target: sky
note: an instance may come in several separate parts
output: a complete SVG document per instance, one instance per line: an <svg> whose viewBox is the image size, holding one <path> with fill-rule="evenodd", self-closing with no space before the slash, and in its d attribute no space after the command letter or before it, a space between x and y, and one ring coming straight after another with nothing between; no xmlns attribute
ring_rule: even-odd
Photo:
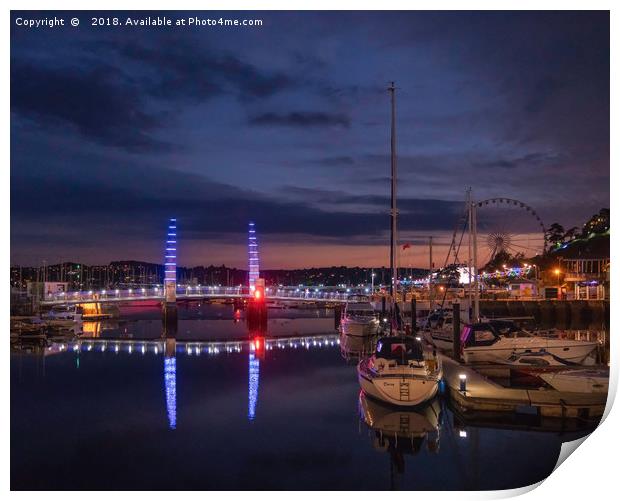
<svg viewBox="0 0 620 501"><path fill-rule="evenodd" d="M538 217L547 226L556 221L567 227L579 225L609 202L609 16L607 12L264 12L159 12L11 12L11 264L30 265L70 260L93 264L128 258L163 263L167 218L178 218L178 265L222 265L247 268L247 224L252 219L256 224L263 268L294 268L337 265L387 267L389 257L390 131L389 82L395 80L398 168L399 242L412 244L400 255L403 266L428 266L428 236L434 236L434 262L442 263L454 228L459 225L468 186L474 200L514 198L532 209L485 204L478 213L481 256L488 234L509 234L529 254L542 245ZM172 19L261 19L262 26L205 26L135 27L124 25L126 20L158 16ZM55 16L66 19L64 28L29 28L15 24L18 18L35 19ZM91 26L91 17L118 17L121 26ZM67 20L77 15L82 22L75 28Z"/></svg>

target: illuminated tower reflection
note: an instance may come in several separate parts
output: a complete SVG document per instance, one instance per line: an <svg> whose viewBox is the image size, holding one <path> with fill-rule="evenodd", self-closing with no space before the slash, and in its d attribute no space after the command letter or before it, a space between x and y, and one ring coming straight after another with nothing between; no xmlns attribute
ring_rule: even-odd
<svg viewBox="0 0 620 501"><path fill-rule="evenodd" d="M176 357L164 357L164 381L165 387L166 405L169 424L169 428L173 430L176 429Z"/></svg>
<svg viewBox="0 0 620 501"><path fill-rule="evenodd" d="M249 382L248 405L248 419L251 421L255 419L256 407L258 395L260 361L251 350L249 356Z"/></svg>

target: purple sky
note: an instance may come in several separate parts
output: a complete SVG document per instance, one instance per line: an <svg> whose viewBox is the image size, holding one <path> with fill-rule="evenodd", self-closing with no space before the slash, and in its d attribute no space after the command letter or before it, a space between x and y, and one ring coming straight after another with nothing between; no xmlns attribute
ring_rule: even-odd
<svg viewBox="0 0 620 501"><path fill-rule="evenodd" d="M438 242L436 262L443 261L446 243L462 209L465 187L472 186L475 198L510 197L533 206L546 224L578 225L609 202L609 15L605 12L435 13L431 12L343 13L221 13L224 18L261 18L262 28L92 28L88 20L97 14L82 13L80 28L27 30L11 24L11 261L23 265L65 259L99 264L114 259L137 259L161 262L167 217L179 218L179 265L218 264L246 267L246 223L252 218L257 224L263 266L274 268L320 265L386 266L389 192L389 119L388 82L395 79L398 90L399 204L401 208L401 240L414 242L402 264L427 265L426 236L434 235ZM482 233L493 230L495 224L508 233L535 235L536 223L520 213L503 218L481 214ZM106 13L105 17L145 17L148 13ZM166 13L172 19L191 16L187 13ZM12 19L34 15L13 11Z"/></svg>

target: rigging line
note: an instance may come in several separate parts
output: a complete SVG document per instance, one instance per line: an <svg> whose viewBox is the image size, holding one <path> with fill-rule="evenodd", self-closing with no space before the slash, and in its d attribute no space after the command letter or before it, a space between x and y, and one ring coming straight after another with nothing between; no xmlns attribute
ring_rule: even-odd
<svg viewBox="0 0 620 501"><path fill-rule="evenodd" d="M491 260L491 256L493 251L491 250L489 250L486 256L485 261L485 267ZM471 277L470 278L471 280Z"/></svg>
<svg viewBox="0 0 620 501"><path fill-rule="evenodd" d="M464 223L460 238L458 247L455 252L455 260L454 265L458 264L458 253L460 250L464 236L466 228L467 228L467 222L465 219ZM446 287L444 291L443 296L441 302L441 309L445 308L444 307L445 301L447 297L448 288Z"/></svg>

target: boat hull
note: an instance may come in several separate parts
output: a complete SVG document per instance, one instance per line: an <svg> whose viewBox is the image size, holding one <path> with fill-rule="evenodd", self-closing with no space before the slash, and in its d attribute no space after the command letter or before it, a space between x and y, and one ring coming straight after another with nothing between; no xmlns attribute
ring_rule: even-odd
<svg viewBox="0 0 620 501"><path fill-rule="evenodd" d="M463 358L466 363L488 362L493 363L504 363L516 352L537 352L544 351L569 362L582 363L597 348L598 342L593 342L551 339L533 336L528 338L524 337L512 338L505 337L490 346L471 346L463 349ZM444 332L425 332L425 338L438 348L445 351L451 351L453 346L452 338Z"/></svg>
<svg viewBox="0 0 620 501"><path fill-rule="evenodd" d="M366 395L392 405L411 407L419 405L432 399L438 393L438 381L431 379L415 379L405 376L392 376L370 377L363 371L358 368L358 380L361 388Z"/></svg>
<svg viewBox="0 0 620 501"><path fill-rule="evenodd" d="M564 360L575 363L581 363L598 347L596 342L588 343L590 342L567 341L562 344L556 344L540 339L530 343L525 344L509 343L503 343L503 346L474 347L468 347L463 350L463 358L466 363L487 362L499 362L507 360L516 351L545 351Z"/></svg>
<svg viewBox="0 0 620 501"><path fill-rule="evenodd" d="M608 393L609 377L608 372L593 370L575 370L573 371L567 371L552 373L541 374L540 377L551 386L555 389L562 392L591 393Z"/></svg>

